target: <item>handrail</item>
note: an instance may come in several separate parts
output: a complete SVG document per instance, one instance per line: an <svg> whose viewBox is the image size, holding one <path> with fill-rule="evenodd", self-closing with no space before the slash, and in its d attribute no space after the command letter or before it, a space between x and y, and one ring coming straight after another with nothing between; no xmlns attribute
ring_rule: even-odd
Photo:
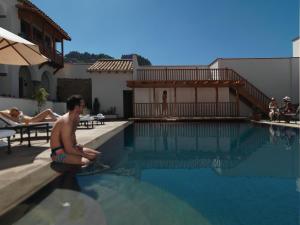
<svg viewBox="0 0 300 225"><path fill-rule="evenodd" d="M264 108L267 109L268 107L268 105L271 100L268 96L267 96L261 91L246 79L244 78L235 71L233 69L232 71L238 79L244 81L245 85L243 87L252 97L256 98L259 102L263 104Z"/></svg>

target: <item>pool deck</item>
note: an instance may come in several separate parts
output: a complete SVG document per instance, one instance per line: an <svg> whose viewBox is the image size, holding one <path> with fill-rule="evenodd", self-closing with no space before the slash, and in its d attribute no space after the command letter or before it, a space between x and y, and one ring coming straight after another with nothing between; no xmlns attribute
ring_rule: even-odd
<svg viewBox="0 0 300 225"><path fill-rule="evenodd" d="M261 124L273 125L277 126L281 126L293 128L298 128L299 130L300 126L300 122L299 121L295 122L292 122L288 123L284 121L276 122L265 120L255 121L256 120L251 120L251 122Z"/></svg>
<svg viewBox="0 0 300 225"><path fill-rule="evenodd" d="M168 116L170 117L156 117L150 118L152 117L146 118L137 118L139 117L133 118L129 118L130 121L143 122L173 122L196 121L237 121L242 121L249 120L249 118L247 117L174 117Z"/></svg>
<svg viewBox="0 0 300 225"><path fill-rule="evenodd" d="M5 149L1 148L0 155L1 155L0 162L0 215L2 215L20 203L32 194L47 184L62 173L56 171L51 168L51 164L49 144L43 140L39 141L32 141L32 147L27 147L27 141L23 145L19 145L19 142L14 142L12 146L12 153L7 155ZM94 129L78 129L76 133L78 142L79 143L91 148L97 148L106 141L122 130L133 122L123 121L119 121L115 122L106 122L105 125L99 125L94 127Z"/></svg>

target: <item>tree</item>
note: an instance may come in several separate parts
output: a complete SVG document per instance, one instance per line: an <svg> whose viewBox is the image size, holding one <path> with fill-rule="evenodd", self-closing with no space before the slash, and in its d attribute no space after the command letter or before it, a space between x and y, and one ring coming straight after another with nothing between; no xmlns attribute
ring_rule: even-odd
<svg viewBox="0 0 300 225"><path fill-rule="evenodd" d="M82 53L76 51L72 51L70 52L64 56L65 62L76 63L93 63L97 61L97 60L104 59L114 59L114 58L108 55L103 53L97 54L90 53L86 52Z"/></svg>
<svg viewBox="0 0 300 225"><path fill-rule="evenodd" d="M141 66L152 65L149 59L146 58L140 55L136 54L137 56L138 64ZM123 55L122 54L121 59L131 59L133 58L133 54L129 54L127 55Z"/></svg>
<svg viewBox="0 0 300 225"><path fill-rule="evenodd" d="M44 88L40 88L35 92L34 97L34 98L37 102L38 108L38 112L40 112L42 107L46 102L47 100L47 96L48 98L49 94Z"/></svg>

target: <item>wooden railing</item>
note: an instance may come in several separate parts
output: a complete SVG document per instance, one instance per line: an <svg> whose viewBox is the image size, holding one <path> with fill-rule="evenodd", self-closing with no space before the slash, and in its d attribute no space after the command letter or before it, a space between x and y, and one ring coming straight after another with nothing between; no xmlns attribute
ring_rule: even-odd
<svg viewBox="0 0 300 225"><path fill-rule="evenodd" d="M221 102L217 103L213 102L202 102L200 103L168 103L164 106L163 103L134 103L134 116L141 118L152 118L168 116L183 117L234 117L238 116L238 111L236 102Z"/></svg>
<svg viewBox="0 0 300 225"><path fill-rule="evenodd" d="M137 80L152 80L150 81L157 80L240 80L240 78L233 70L229 69L204 69L200 68L190 69L176 69L164 68L162 69L138 69L137 72Z"/></svg>
<svg viewBox="0 0 300 225"><path fill-rule="evenodd" d="M181 69L163 68L158 69L137 69L137 80L153 81L157 81L162 80L162 81L169 80L226 80L243 81L244 85L240 90L247 93L240 93L248 96L244 97L252 98L256 105L261 107L258 108L267 110L269 102L270 102L270 98L268 97L251 83L240 75L235 71L231 69L226 68L222 69L215 69L191 68Z"/></svg>
<svg viewBox="0 0 300 225"><path fill-rule="evenodd" d="M248 94L256 100L258 104L260 104L264 107L267 112L268 110L268 105L270 102L272 100L261 91L251 83L236 72L233 69L232 71L235 75L233 76L237 77L238 80L243 80L245 85L244 85L242 90L246 91L247 95Z"/></svg>
<svg viewBox="0 0 300 225"><path fill-rule="evenodd" d="M29 34L24 33L20 33L20 37L21 36L39 46L39 49L42 54L48 58L53 62L59 67L62 67L64 63L63 53L60 52L51 48L48 48L43 41L40 40L40 41L32 39Z"/></svg>

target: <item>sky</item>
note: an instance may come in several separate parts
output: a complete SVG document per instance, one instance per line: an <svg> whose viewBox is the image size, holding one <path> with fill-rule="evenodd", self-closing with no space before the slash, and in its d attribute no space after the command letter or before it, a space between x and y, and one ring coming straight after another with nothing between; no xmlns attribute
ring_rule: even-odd
<svg viewBox="0 0 300 225"><path fill-rule="evenodd" d="M153 65L207 65L217 58L278 57L292 57L292 40L299 36L299 0L83 0L53 0L49 1L41 0L31 0L58 24L71 36L72 40L64 42L65 53L72 51L95 53L104 53L116 58L120 58L122 54L137 53L149 59Z"/></svg>

